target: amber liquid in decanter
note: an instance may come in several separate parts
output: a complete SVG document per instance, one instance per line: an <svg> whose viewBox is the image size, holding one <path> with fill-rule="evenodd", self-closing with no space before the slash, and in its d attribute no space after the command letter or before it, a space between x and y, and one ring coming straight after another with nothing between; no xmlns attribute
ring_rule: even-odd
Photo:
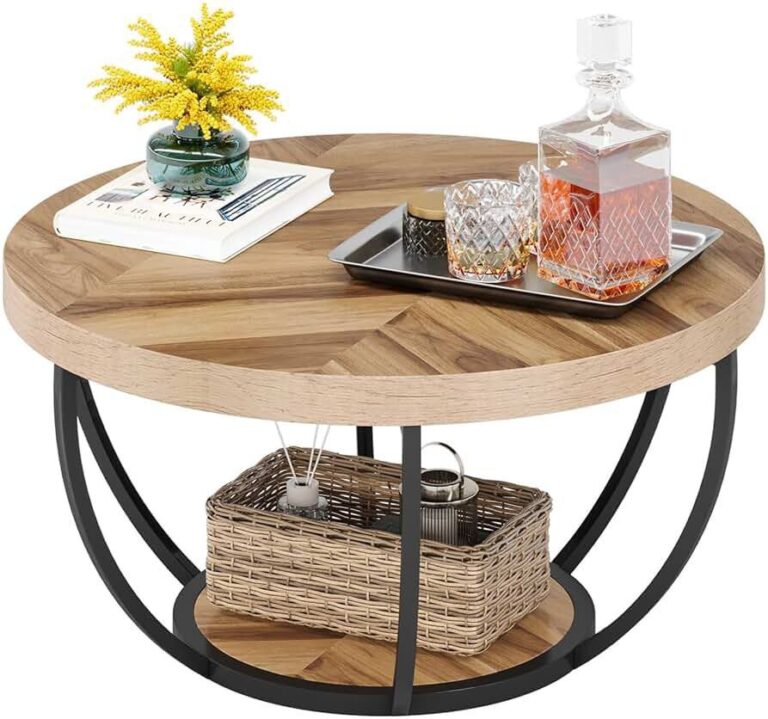
<svg viewBox="0 0 768 719"><path fill-rule="evenodd" d="M619 174L609 183L604 167L600 180L596 181L597 172L585 165L577 164L545 171L540 178L541 221L538 253L541 276L569 289L601 299L613 297L643 289L668 266L670 213L669 199L671 188L670 178L659 171L637 167Z"/></svg>
<svg viewBox="0 0 768 719"><path fill-rule="evenodd" d="M590 90L586 108L564 121L540 129L539 154L540 183L538 259L540 277L596 299L607 299L643 289L668 267L671 239L671 186L669 164L669 132L643 122L626 112L618 91L631 81L624 67L629 62L629 23L610 16L599 16L579 22L579 56L587 67L579 77Z"/></svg>

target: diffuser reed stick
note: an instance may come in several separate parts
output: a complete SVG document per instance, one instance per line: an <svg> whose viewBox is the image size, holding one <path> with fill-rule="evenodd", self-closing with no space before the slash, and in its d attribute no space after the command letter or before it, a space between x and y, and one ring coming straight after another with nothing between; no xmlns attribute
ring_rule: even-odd
<svg viewBox="0 0 768 719"><path fill-rule="evenodd" d="M330 431L330 425L327 425L321 445L319 450L315 459L314 466L309 474L311 481L316 473L322 453L326 444L327 439ZM310 464L311 462L311 456L310 458Z"/></svg>
<svg viewBox="0 0 768 719"><path fill-rule="evenodd" d="M296 477L296 473L289 453L286 446L281 429L279 424L276 420L274 423L278 433L282 446L285 456L292 474L292 476Z"/></svg>
<svg viewBox="0 0 768 719"><path fill-rule="evenodd" d="M307 466L306 477L306 484L309 484L311 481L311 470L313 458L317 441L318 433L320 424L315 425L315 426L310 455Z"/></svg>

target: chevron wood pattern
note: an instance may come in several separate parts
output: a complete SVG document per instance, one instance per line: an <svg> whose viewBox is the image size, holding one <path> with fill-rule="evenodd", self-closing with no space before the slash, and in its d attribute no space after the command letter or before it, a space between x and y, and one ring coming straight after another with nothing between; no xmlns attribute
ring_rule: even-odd
<svg viewBox="0 0 768 719"><path fill-rule="evenodd" d="M395 644L339 634L235 614L211 605L202 591L195 605L195 620L200 630L210 643L226 654L248 665L279 674L325 683L358 686L391 686L397 648ZM542 604L484 652L470 657L459 657L419 649L417 653L415 679L416 685L450 682L483 676L520 665L546 651L561 640L571 626L573 619L573 604L564 589L553 580L551 592Z"/></svg>
<svg viewBox="0 0 768 719"><path fill-rule="evenodd" d="M5 309L15 329L38 352L80 376L129 392L185 406L255 417L349 424L403 424L455 422L523 416L597 403L645 391L690 374L730 353L753 330L763 309L764 251L757 233L743 216L719 198L683 181L674 180L674 217L717 226L726 232L713 248L621 319L595 320L390 289L351 280L326 254L337 244L403 200L415 189L481 176L516 177L518 164L535 156L534 145L509 141L430 135L337 135L260 141L252 144L252 156L332 166L335 197L224 265L57 238L50 227L56 210L127 168L85 180L47 199L24 216L13 229L5 247Z"/></svg>

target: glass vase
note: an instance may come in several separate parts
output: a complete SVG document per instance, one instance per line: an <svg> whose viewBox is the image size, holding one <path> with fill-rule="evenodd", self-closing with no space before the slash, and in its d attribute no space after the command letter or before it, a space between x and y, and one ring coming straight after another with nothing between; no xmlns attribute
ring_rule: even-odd
<svg viewBox="0 0 768 719"><path fill-rule="evenodd" d="M248 172L249 144L246 136L238 130L223 132L212 130L210 139L205 139L198 125L190 125L181 130L174 126L169 126L156 131L149 139L147 146L147 173L152 182L175 194L188 195L204 195L223 187L233 186L244 180Z"/></svg>

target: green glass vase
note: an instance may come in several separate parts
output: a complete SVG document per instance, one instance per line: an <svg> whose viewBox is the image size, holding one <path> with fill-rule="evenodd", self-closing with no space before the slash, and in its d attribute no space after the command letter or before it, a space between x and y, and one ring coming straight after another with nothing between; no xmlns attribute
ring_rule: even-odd
<svg viewBox="0 0 768 719"><path fill-rule="evenodd" d="M212 130L210 139L205 139L198 125L188 125L182 130L169 126L159 130L150 137L147 146L147 172L152 182L173 193L199 195L209 193L219 188L235 185L245 179L248 171L249 145L246 135L236 129L224 132Z"/></svg>

